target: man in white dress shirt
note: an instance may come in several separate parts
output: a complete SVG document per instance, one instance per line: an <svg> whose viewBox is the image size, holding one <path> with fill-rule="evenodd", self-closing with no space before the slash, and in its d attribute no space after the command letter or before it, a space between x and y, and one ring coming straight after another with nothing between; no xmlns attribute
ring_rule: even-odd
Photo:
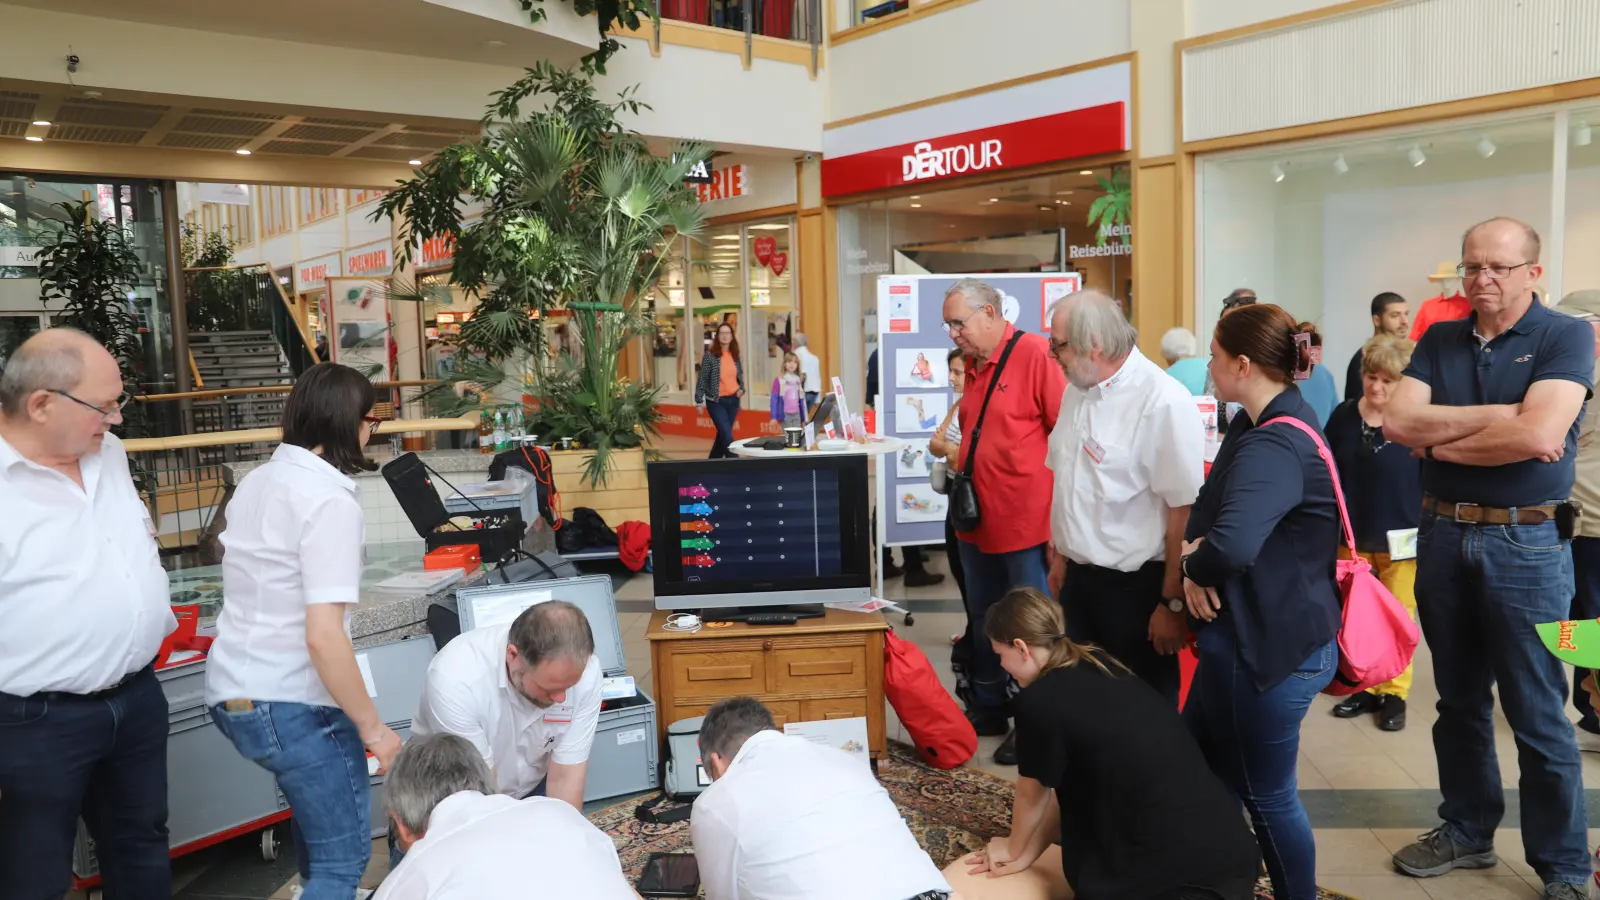
<svg viewBox="0 0 1600 900"><path fill-rule="evenodd" d="M816 408L821 393L826 390L824 386L820 358L809 349L806 335L798 333L794 335L793 351L800 362L803 385L808 410Z"/></svg>
<svg viewBox="0 0 1600 900"><path fill-rule="evenodd" d="M167 702L151 668L163 639L176 625L148 511L132 483L126 450L108 428L119 423L126 397L117 363L105 349L80 332L58 327L32 337L7 361L0 382L0 633L0 895L12 900L55 898L67 890L78 817L87 823L109 896L166 898L171 892L167 826Z"/></svg>
<svg viewBox="0 0 1600 900"><path fill-rule="evenodd" d="M1075 641L1097 643L1176 705L1180 686L1176 653L1187 639L1180 566L1184 531L1191 506L1203 481L1204 429L1190 392L1137 349L1137 333L1115 300L1097 291L1081 291L1056 302L1051 316L1051 351L1068 378L1059 416L1050 437L1047 462L1053 473L1051 582L1065 611L1068 632Z"/></svg>
<svg viewBox="0 0 1600 900"><path fill-rule="evenodd" d="M713 782L694 802L690 829L706 900L816 900L835 897L856 900L948 900L951 888L912 835L890 797L863 762L839 750L779 732L769 711L753 697L735 697L718 702L705 714L699 738L700 756Z"/></svg>
<svg viewBox="0 0 1600 900"><path fill-rule="evenodd" d="M597 727L601 701L601 666L594 654L594 638L586 617L575 605L553 599L524 610L511 625L487 626L461 634L435 655L428 668L422 700L413 725L414 734L450 733L463 737L477 748L493 772L497 792L520 798L534 793L544 784L544 794L582 809L588 757Z"/></svg>
<svg viewBox="0 0 1600 900"><path fill-rule="evenodd" d="M495 792L486 762L469 742L453 735L437 734L409 741L390 770L385 784L384 803L401 848L407 851L404 861L385 879L374 900L521 900L530 896L560 900L636 900L624 875L612 840L563 801L538 797L519 800ZM532 883L524 875L536 872Z"/></svg>

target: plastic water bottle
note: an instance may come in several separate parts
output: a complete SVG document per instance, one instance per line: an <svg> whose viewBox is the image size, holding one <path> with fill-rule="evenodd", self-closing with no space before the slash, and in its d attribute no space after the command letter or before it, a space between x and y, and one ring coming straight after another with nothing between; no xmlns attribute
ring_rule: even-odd
<svg viewBox="0 0 1600 900"><path fill-rule="evenodd" d="M505 451L507 444L507 435L504 408L497 408L495 415L493 441L495 452Z"/></svg>

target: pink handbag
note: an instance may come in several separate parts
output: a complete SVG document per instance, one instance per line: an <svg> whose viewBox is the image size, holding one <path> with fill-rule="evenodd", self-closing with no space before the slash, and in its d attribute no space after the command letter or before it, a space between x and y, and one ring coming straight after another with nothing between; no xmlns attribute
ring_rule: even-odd
<svg viewBox="0 0 1600 900"><path fill-rule="evenodd" d="M1285 416L1270 420L1267 424L1282 422L1297 428L1312 438L1330 472L1351 559L1336 561L1336 575L1342 599L1342 623L1338 634L1339 660L1335 677L1322 692L1334 696L1344 696L1367 690L1397 678L1410 665L1420 637L1418 626L1403 606L1375 575L1369 562L1358 554L1339 475L1330 450L1316 430L1297 418Z"/></svg>

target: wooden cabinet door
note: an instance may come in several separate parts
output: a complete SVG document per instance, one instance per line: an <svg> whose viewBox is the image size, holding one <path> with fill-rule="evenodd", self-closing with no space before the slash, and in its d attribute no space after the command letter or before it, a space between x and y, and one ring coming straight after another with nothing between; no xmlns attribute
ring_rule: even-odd
<svg viewBox="0 0 1600 900"><path fill-rule="evenodd" d="M823 721L867 716L867 699L863 697L853 698L818 699L801 701L802 721Z"/></svg>

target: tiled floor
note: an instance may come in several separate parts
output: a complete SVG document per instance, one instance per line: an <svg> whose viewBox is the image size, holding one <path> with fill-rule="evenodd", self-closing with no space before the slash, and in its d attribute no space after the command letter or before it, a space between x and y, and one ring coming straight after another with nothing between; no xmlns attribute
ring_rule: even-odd
<svg viewBox="0 0 1600 900"><path fill-rule="evenodd" d="M1538 898L1540 883L1524 860L1518 823L1516 749L1508 724L1496 715L1496 748L1507 796L1507 820L1496 840L1502 863L1492 869L1420 881L1393 873L1389 855L1435 825L1438 779L1430 733L1436 699L1429 656L1425 647L1418 652L1407 730L1392 734L1379 731L1370 717L1341 721L1330 716L1331 698L1318 697L1303 727L1298 783L1318 838L1318 883L1365 900L1511 898ZM288 898L294 870L288 847L277 864L263 864L252 840L241 840L177 862L177 896L191 900ZM944 584L908 590L897 579L887 584L888 599L911 602L916 624L907 628L898 614L890 617L899 634L920 646L950 685L949 638L964 626L957 589L947 576ZM634 576L618 588L617 599L628 671L643 685L650 685L649 651L645 635L653 597L648 576ZM994 765L991 757L1000 738L983 738L974 766L1002 777L1015 778L1015 768ZM670 438L659 446L672 457L698 457L704 454L707 441ZM365 885L374 886L386 869L386 850L378 841ZM1583 764L1587 782L1600 786L1600 753L1585 753ZM948 572L941 549L927 553L930 571ZM1590 796L1591 824L1600 823L1600 793ZM889 710L890 738L901 737L900 723ZM1600 829L1590 829L1590 846L1600 840Z"/></svg>

